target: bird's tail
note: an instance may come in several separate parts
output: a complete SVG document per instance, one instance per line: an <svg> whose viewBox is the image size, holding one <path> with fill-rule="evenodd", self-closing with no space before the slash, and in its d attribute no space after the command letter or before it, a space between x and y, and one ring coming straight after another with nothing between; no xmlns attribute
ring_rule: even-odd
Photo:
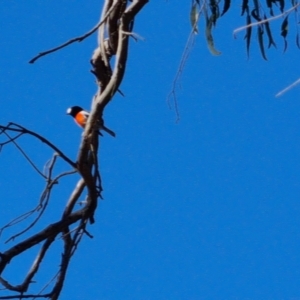
<svg viewBox="0 0 300 300"><path fill-rule="evenodd" d="M103 125L102 124L101 129L105 131L109 134L114 137L116 137L116 136L115 132L114 132L108 128Z"/></svg>

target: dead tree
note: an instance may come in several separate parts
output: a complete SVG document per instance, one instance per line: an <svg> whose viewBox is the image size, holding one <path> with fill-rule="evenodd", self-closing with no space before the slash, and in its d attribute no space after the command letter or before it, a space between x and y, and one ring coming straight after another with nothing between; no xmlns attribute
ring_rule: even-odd
<svg viewBox="0 0 300 300"><path fill-rule="evenodd" d="M71 258L84 235L91 237L88 231L88 225L95 222L94 216L98 200L102 198L101 176L98 163L99 136L97 132L99 120L102 121L102 117L105 107L119 90L126 68L129 40L131 38L136 39L132 31L135 17L149 0L105 0L103 6L100 22L90 31L84 35L73 39L60 46L41 53L29 62L33 63L38 59L69 45L77 41L81 41L97 31L98 35L98 45L91 58L92 72L96 78L98 89L92 100L92 109L83 133L76 161L71 159L56 146L47 139L37 133L12 122L6 125L0 125L1 142L0 147L16 146L32 166L46 181L46 185L36 207L13 220L1 228L0 234L6 229L26 220L31 217L30 223L19 232L11 236L7 241L14 244L6 250L1 244L0 261L0 282L6 295L1 294L0 299L9 299L42 298L57 299L61 293ZM50 200L52 190L56 187L58 182L64 177L76 173L80 174L80 178L72 192L59 219L55 222L50 224L40 231L36 231L24 239L24 235L33 230L42 217ZM42 265L43 260L47 255L48 251L60 237L63 242L62 253L58 269L51 282L47 282L42 290L31 292L33 289L32 285ZM29 136L43 143L54 152L53 156L47 164L46 172L40 171L34 163L32 158L19 146L18 141L24 136ZM39 247L38 253L34 259L31 267L21 283L13 285L11 279L6 278L5 271L9 268L9 264L16 258L22 255L34 246ZM63 160L69 169L54 178L53 171L58 159ZM78 210L75 205L80 198L85 198ZM110 65L113 59L114 65Z"/></svg>

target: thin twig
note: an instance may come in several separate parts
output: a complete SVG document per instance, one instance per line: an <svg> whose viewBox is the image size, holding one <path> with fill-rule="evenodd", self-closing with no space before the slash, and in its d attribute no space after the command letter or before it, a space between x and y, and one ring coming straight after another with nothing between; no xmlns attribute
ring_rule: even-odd
<svg viewBox="0 0 300 300"><path fill-rule="evenodd" d="M85 216L82 217L80 224L75 233L73 239L71 239L69 235L63 237L64 243L64 252L61 258L60 269L55 285L51 292L51 299L58 299L58 297L62 289L66 274L72 255L73 255L82 236L82 232L81 235L80 232L84 229L87 223L87 220ZM80 238L79 239L77 243L78 236L80 233Z"/></svg>
<svg viewBox="0 0 300 300"><path fill-rule="evenodd" d="M176 74L172 84L172 88L167 97L167 102L169 106L170 110L171 108L171 99L173 98L174 107L176 115L176 123L180 121L180 116L178 107L178 103L176 93L177 88L186 63L192 47L193 47L195 39L195 34L193 30L192 30L190 34L184 49Z"/></svg>
<svg viewBox="0 0 300 300"><path fill-rule="evenodd" d="M202 12L205 8L206 3L204 2L203 2L198 12L197 16L197 20L194 25L190 33L185 46L175 77L172 83L172 88L167 97L167 102L170 109L172 108L171 103L171 99L173 99L175 113L176 115L176 123L178 123L180 119L180 116L178 107L178 103L176 93L184 68L190 54L193 46L195 42L196 34L195 29L200 18L200 16Z"/></svg>
<svg viewBox="0 0 300 300"><path fill-rule="evenodd" d="M2 233L5 229L15 225L25 220L29 217L36 211L40 208L40 205L39 205L30 211L21 215L8 223L0 229L0 236Z"/></svg>
<svg viewBox="0 0 300 300"><path fill-rule="evenodd" d="M48 282L40 291L37 296L34 296L33 299L36 299L40 294L41 293L56 279L59 273L59 270Z"/></svg>
<svg viewBox="0 0 300 300"><path fill-rule="evenodd" d="M288 10L276 16L262 20L258 22L255 22L245 26L242 26L234 30L233 33L233 34L236 39L236 34L239 32L244 30L250 27L251 27L263 24L280 18L285 16L286 15L290 13L297 8L300 4L300 3L299 3L295 5Z"/></svg>
<svg viewBox="0 0 300 300"><path fill-rule="evenodd" d="M0 129L3 130L7 130L17 132L22 132L22 133L31 135L35 137L41 141L42 142L46 144L56 152L57 152L59 156L72 166L73 168L77 168L77 165L71 160L59 149L53 144L45 138L42 136L34 132L29 130L22 126L12 122L11 122L6 126L4 126L0 125ZM10 126L14 126L18 128L13 128Z"/></svg>
<svg viewBox="0 0 300 300"><path fill-rule="evenodd" d="M10 140L22 154L29 163L42 177L46 179L47 177L40 171L29 157L22 148L18 145L14 139L9 136L7 132L3 132ZM19 136L22 134L18 135Z"/></svg>
<svg viewBox="0 0 300 300"><path fill-rule="evenodd" d="M47 161L46 166L47 164L47 168L45 171L45 167L44 169L44 173L46 173L46 170L48 171L47 180L49 182L51 181L51 177L52 173L56 160L59 155L56 153L54 153L50 161Z"/></svg>
<svg viewBox="0 0 300 300"><path fill-rule="evenodd" d="M57 47L51 49L40 53L29 61L29 63L33 63L32 64L38 59L41 57L46 55L57 51L75 42L80 42L82 41L91 35L95 32L96 32L99 27L104 23L114 7L112 7L107 13L103 19L101 22L101 20L89 31L85 34L81 36L73 38Z"/></svg>
<svg viewBox="0 0 300 300"><path fill-rule="evenodd" d="M60 178L67 175L73 174L77 172L77 170L72 170L63 173L59 175L48 183L45 189L42 194L41 198L40 199L39 205L37 206L38 210L41 208L42 208L39 213L38 215L33 222L28 225L25 229L9 238L5 243L7 243L12 240L28 231L30 229L36 224L43 214L48 204L50 197L53 185L57 183L59 178ZM46 202L45 200L46 198Z"/></svg>
<svg viewBox="0 0 300 300"><path fill-rule="evenodd" d="M96 32L99 27L103 24L105 20L98 22L98 23L95 27L90 30L90 31L83 35L75 38L73 38L66 42L61 45L46 51L40 53L28 62L32 64L41 57L59 50L75 42L80 42L91 35L95 32Z"/></svg>
<svg viewBox="0 0 300 300"><path fill-rule="evenodd" d="M96 103L85 130L79 151L78 158L78 163L71 160L55 146L43 137L15 123L10 123L5 127L0 125L0 133L4 131L11 131L24 134L29 134L45 143L75 169L69 172L80 172L81 178L74 189L64 211L60 221L50 224L41 231L20 242L4 252L0 253L0 275L12 260L43 241L43 246L36 258L36 260L24 281L24 284L20 286L21 293L16 296L1 297L0 299L33 298L38 298L47 297L51 299L58 299L64 284L69 264L73 255L77 249L84 234L92 237L86 228L89 221L93 216L97 207L97 202L99 198L99 191L101 188L101 180L97 156L98 146L98 137L94 131L93 126L96 122L97 118L102 117L103 110L118 90L124 76L128 51L128 42L134 19L137 14L149 0L139 0L127 1L122 1L122 5L124 5L117 16L109 19L116 24L117 32L117 40L118 44L114 62L115 64L113 73L104 84L105 90L99 92ZM51 292L43 295L23 295L26 284L32 283L33 275L36 276L40 267L43 258L51 244L50 240L55 240L61 233L64 244L59 270L54 278L56 279ZM58 177L52 179L56 157L55 153L53 158L46 166L45 176L47 181L46 186L40 198L39 208L43 211L50 200L50 195L52 192L52 188L58 181ZM111 4L105 15L93 30L81 37L73 39L60 46L45 52L41 53L30 61L32 63L40 57L58 50L76 41L81 41L94 32L107 20L109 10L116 14L116 11ZM73 212L75 204L86 188L87 192L87 204L82 208ZM110 1L119 4L120 0ZM75 229L70 231L69 227L75 227ZM108 25L104 25L106 31ZM45 288L49 286L49 282Z"/></svg>
<svg viewBox="0 0 300 300"><path fill-rule="evenodd" d="M5 229L15 225L25 220L29 217L35 212L39 210L42 206L42 197L49 186L48 184L43 192L38 205L35 208L28 212L23 214L11 221L7 224L4 226L0 228L0 236L2 233ZM77 170L71 170L60 174L52 180L51 185L52 185L58 182L58 178L59 179L67 175L77 173ZM6 242L8 242L7 240Z"/></svg>
<svg viewBox="0 0 300 300"><path fill-rule="evenodd" d="M41 263L46 254L47 251L55 239L53 236L49 236L44 243L36 257L33 264L23 282L21 285L16 286L15 290L18 291L22 292L22 293L27 291L30 284L31 283L34 281L32 280L34 276L38 271ZM10 290L12 290L11 287Z"/></svg>
<svg viewBox="0 0 300 300"><path fill-rule="evenodd" d="M38 215L33 222L32 222L24 229L16 234L12 236L7 240L6 239L5 244L11 242L9 241L13 241L16 238L20 236L29 230L36 224L43 214L47 206L48 202L47 200L44 206L42 206L42 210L40 210ZM49 199L49 197L47 197L48 199Z"/></svg>
<svg viewBox="0 0 300 300"><path fill-rule="evenodd" d="M300 83L300 78L286 88L281 91L275 95L275 97L279 97L284 94L284 93L288 91Z"/></svg>
<svg viewBox="0 0 300 300"><path fill-rule="evenodd" d="M47 294L40 295L36 295L32 294L23 295L17 294L19 295L5 296L0 296L0 299L14 299L31 298L49 298L51 295L51 293L47 293Z"/></svg>
<svg viewBox="0 0 300 300"><path fill-rule="evenodd" d="M5 145L10 143L15 140L16 140L24 134L25 133L21 133L19 134L7 141L0 144L1 149L4 145ZM6 130L2 129L0 134L5 133L5 131Z"/></svg>

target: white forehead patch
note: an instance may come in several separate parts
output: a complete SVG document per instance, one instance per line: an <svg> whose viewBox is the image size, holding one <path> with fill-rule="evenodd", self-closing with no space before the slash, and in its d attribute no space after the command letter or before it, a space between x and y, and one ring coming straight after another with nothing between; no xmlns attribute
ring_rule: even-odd
<svg viewBox="0 0 300 300"><path fill-rule="evenodd" d="M72 108L68 108L66 113L69 114L71 114Z"/></svg>

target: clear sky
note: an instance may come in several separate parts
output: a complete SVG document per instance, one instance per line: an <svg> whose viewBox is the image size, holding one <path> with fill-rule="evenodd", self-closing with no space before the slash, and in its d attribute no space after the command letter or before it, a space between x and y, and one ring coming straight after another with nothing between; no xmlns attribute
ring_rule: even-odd
<svg viewBox="0 0 300 300"><path fill-rule="evenodd" d="M105 135L101 141L100 158L104 192L96 217L96 223L88 228L94 239L84 238L72 260L60 300L127 299L300 299L300 160L299 125L300 103L298 86L277 99L275 94L299 78L299 51L296 47L294 19L290 20L289 46L285 54L283 41L280 35L281 20L271 25L278 48L267 51L268 61L264 61L260 54L254 30L250 59L247 58L243 32L233 39L232 31L245 23L244 17L240 17L240 2L232 1L233 9L219 20L214 35L216 48L223 53L217 57L210 55L205 42L203 22L185 68L178 92L180 121L177 125L175 111L169 109L166 99L175 76L186 41L191 29L189 19L190 1L172 0L166 1L150 1L136 19L134 31L145 39L137 42L131 41L127 69L121 88L126 97L116 96L105 111L105 124L116 132L117 138ZM82 132L65 113L68 106L77 105L89 109L96 87L90 69L89 59L96 44L96 36L45 57L32 65L27 62L38 53L60 44L73 37L83 34L98 22L102 1L12 1L1 1L0 10L1 52L0 58L1 124L13 121L45 136L74 160L76 156ZM36 205L44 186L43 181L12 145L2 149L0 156L0 196L1 226ZM52 196L49 209L38 228L58 219L78 177L74 175L60 182ZM30 138L25 137L19 142L42 170L52 153L46 147ZM41 286L50 279L59 262L62 243L59 239L56 246L45 261L43 276L38 277L36 286ZM13 278L13 284L19 284L37 250L33 249L30 253L11 265L5 276ZM3 233L0 239L0 251L5 251L10 245L3 242L17 228ZM68 168L61 162L56 169L57 174Z"/></svg>

